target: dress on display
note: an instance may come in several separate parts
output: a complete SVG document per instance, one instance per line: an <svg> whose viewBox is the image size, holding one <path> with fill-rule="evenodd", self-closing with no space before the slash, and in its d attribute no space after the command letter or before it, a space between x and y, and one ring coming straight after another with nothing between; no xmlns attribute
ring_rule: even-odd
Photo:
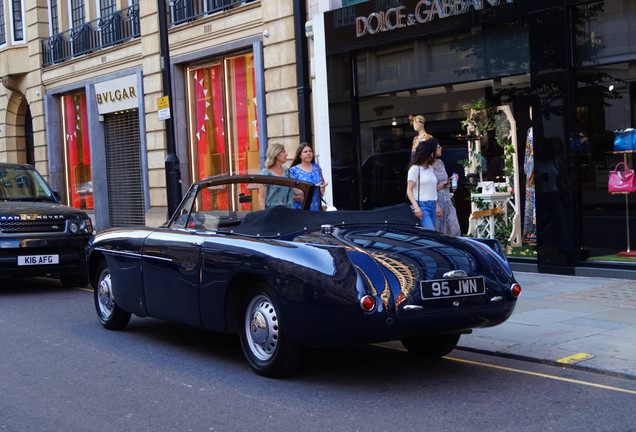
<svg viewBox="0 0 636 432"><path fill-rule="evenodd" d="M435 218L435 230L439 232L453 236L459 236L461 233L461 229L457 217L456 210L451 199L450 190L446 187L445 187L438 191L437 205L442 209L442 215ZM437 159L434 168L434 173L436 177L438 186L448 181L448 175L446 171L445 166L441 159Z"/></svg>
<svg viewBox="0 0 636 432"><path fill-rule="evenodd" d="M524 161L524 171L526 175L526 187L525 208L523 230L523 240L532 244L536 243L536 219L535 196L534 162L533 145L533 130L531 127L527 133L526 147Z"/></svg>

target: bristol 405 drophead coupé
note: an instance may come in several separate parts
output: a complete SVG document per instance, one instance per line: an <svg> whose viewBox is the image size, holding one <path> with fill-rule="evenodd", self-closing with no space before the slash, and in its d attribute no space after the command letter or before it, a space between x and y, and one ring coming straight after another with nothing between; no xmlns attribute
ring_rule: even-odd
<svg viewBox="0 0 636 432"><path fill-rule="evenodd" d="M94 289L94 302L100 322L108 329L123 329L133 314L180 322L218 332L238 332L245 357L255 373L274 377L288 374L296 368L303 346L328 345L399 340L413 354L429 357L444 356L455 347L461 334L476 328L500 324L512 314L520 290L497 241L449 237L420 227L407 204L367 211L312 212L307 210L316 189L312 184L286 179L262 176L227 176L210 178L192 185L172 218L161 228L113 229L99 233L89 245L89 276ZM281 206L259 210L259 201L274 188L291 190L304 209L294 209Z"/></svg>

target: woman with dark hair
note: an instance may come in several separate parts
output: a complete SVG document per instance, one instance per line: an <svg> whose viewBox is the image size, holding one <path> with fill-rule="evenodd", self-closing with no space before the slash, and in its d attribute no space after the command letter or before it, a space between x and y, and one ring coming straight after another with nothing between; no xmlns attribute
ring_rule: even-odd
<svg viewBox="0 0 636 432"><path fill-rule="evenodd" d="M296 154L291 164L290 173L295 179L312 183L319 186L323 195L327 184L324 179L320 166L315 162L315 158L313 150L310 144L306 142L302 142L298 147ZM320 211L320 201L319 194L315 193L312 199L310 210L315 211ZM302 207L300 202L295 201L293 205L297 208Z"/></svg>
<svg viewBox="0 0 636 432"><path fill-rule="evenodd" d="M432 164L435 162L435 154L438 142L433 137L419 143L416 149L410 164L407 176L407 195L412 205L415 216L419 219L422 226L431 230L435 229L434 223L435 223L437 203L437 181Z"/></svg>

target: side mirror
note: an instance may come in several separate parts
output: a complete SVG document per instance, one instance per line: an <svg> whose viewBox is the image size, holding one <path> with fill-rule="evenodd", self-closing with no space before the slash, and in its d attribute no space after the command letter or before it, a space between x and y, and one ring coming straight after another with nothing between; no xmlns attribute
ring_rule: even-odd
<svg viewBox="0 0 636 432"><path fill-rule="evenodd" d="M240 194L239 195L239 203L251 203L252 201L252 196L250 195L246 195L242 193Z"/></svg>

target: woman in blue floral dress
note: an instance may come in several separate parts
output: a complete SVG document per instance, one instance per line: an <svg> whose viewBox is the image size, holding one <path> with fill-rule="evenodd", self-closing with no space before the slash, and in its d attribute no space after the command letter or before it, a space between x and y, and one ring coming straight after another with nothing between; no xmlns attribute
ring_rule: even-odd
<svg viewBox="0 0 636 432"><path fill-rule="evenodd" d="M320 187L322 193L324 193L327 184L324 180L320 166L315 161L313 149L309 143L303 142L299 146L294 159L291 164L290 173L295 179L312 183ZM319 194L316 192L312 198L310 209L312 211L320 211L320 201ZM293 205L297 208L301 208L301 203L295 201Z"/></svg>

